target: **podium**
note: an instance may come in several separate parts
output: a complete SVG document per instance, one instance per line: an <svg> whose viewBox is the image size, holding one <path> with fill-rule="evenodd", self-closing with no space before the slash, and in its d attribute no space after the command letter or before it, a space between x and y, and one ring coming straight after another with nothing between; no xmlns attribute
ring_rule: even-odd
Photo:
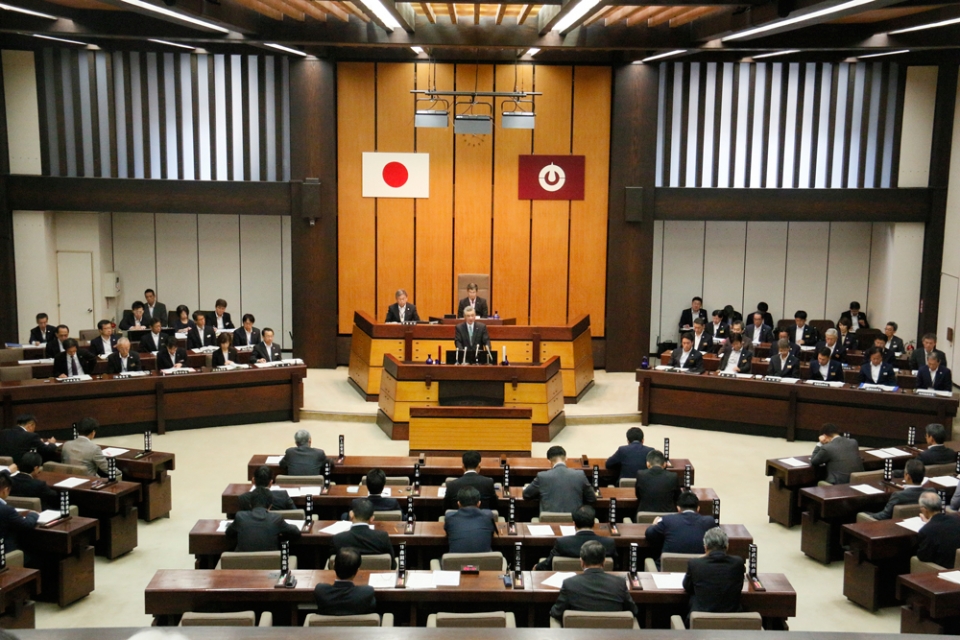
<svg viewBox="0 0 960 640"><path fill-rule="evenodd" d="M437 455L457 455L466 450L476 450L483 455L494 456L507 455L530 458L532 446L532 409L519 407L490 407L450 406L446 407L411 407L410 412L409 435L411 455L422 453Z"/></svg>

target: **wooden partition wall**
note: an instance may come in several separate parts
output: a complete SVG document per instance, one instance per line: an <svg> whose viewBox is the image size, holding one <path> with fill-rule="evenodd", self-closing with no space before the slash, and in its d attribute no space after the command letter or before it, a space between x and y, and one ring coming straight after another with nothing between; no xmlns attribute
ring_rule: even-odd
<svg viewBox="0 0 960 640"><path fill-rule="evenodd" d="M337 68L339 200L339 333L351 333L354 311L365 311L382 320L397 288L406 288L422 317L456 312L456 275L462 273L490 273L492 309L523 324L563 324L582 314L591 315L593 336L604 336L610 115L612 85L610 67L447 64L436 65L436 87L442 90L512 91L516 74L524 89L544 92L536 98L536 126L535 130L505 130L500 127L501 100L495 101L493 135L453 135L453 122L445 129L414 128L415 102L410 90L428 88L435 68L427 63L338 63ZM430 196L427 200L362 198L362 153L371 151L430 153ZM585 201L520 201L517 196L518 155L535 153L586 155Z"/></svg>

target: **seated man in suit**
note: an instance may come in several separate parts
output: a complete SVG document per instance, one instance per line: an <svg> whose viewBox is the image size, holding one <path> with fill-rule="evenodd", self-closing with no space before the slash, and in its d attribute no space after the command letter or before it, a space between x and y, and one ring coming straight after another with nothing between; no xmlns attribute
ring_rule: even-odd
<svg viewBox="0 0 960 640"><path fill-rule="evenodd" d="M681 339L681 348L673 349L670 360L670 366L687 370L691 372L700 373L703 371L702 355L693 348L693 333L684 333Z"/></svg>
<svg viewBox="0 0 960 640"><path fill-rule="evenodd" d="M334 463L326 457L324 450L312 447L312 436L306 429L300 429L294 434L295 446L288 448L278 464L284 475L303 476L324 475L327 464L332 468Z"/></svg>
<svg viewBox="0 0 960 640"><path fill-rule="evenodd" d="M37 313L36 318L37 326L31 330L29 338L30 343L34 345L44 344L56 338L56 330L48 324L49 320L47 313Z"/></svg>
<svg viewBox="0 0 960 640"><path fill-rule="evenodd" d="M794 343L791 336L792 330L786 327L781 327L776 334L778 343L783 340L787 340L790 345L790 354L799 360L801 352L800 345Z"/></svg>
<svg viewBox="0 0 960 640"><path fill-rule="evenodd" d="M217 342L217 336L214 328L206 324L206 316L199 311L195 311L192 316L194 321L194 326L190 328L187 334L187 349L199 349L210 346L216 346Z"/></svg>
<svg viewBox="0 0 960 640"><path fill-rule="evenodd" d="M0 534L3 538L5 553L20 549L19 536L24 535L36 528L39 516L38 512L30 511L23 516L13 507L7 504L6 499L11 495L12 482L10 472L4 469L0 474Z"/></svg>
<svg viewBox="0 0 960 640"><path fill-rule="evenodd" d="M765 343L769 343L774 341L774 337L772 327L763 323L763 316L759 312L752 314L753 322L746 327L743 334L754 344Z"/></svg>
<svg viewBox="0 0 960 640"><path fill-rule="evenodd" d="M400 504L396 499L382 495L386 485L386 475L382 469L373 469L366 474L366 483L368 491L368 496L364 499L372 505L374 512L385 511L392 511L401 510ZM365 498L357 498L352 501L352 509Z"/></svg>
<svg viewBox="0 0 960 640"><path fill-rule="evenodd" d="M842 363L845 357L845 349L839 339L839 332L833 328L825 330L824 339L817 343L815 348L817 352L825 348L830 350L832 359Z"/></svg>
<svg viewBox="0 0 960 640"><path fill-rule="evenodd" d="M692 491L683 491L677 501L676 509L678 513L656 518L653 525L646 530L645 537L650 544L659 548L656 558L659 567L659 553L682 553L686 554L699 553L702 548L703 534L717 525L713 516L699 514L699 498Z"/></svg>
<svg viewBox="0 0 960 640"><path fill-rule="evenodd" d="M254 472L254 487L251 491L238 496L239 510L249 510L253 508L252 497L255 493L262 493L270 498L267 508L271 510L291 510L297 508L286 490L273 489L273 475L271 470L267 465L262 465Z"/></svg>
<svg viewBox="0 0 960 640"><path fill-rule="evenodd" d="M157 356L157 369L161 371L172 369L178 369L187 366L187 355L186 350L178 346L176 338L172 336L165 336L165 340L161 343L162 347Z"/></svg>
<svg viewBox="0 0 960 640"><path fill-rule="evenodd" d="M527 500L540 499L540 512L573 512L585 503L592 503L596 501L596 495L593 488L587 480L586 474L581 470L569 468L566 464L566 453L563 447L554 445L547 450L547 457L553 466L550 470L539 472L534 480L523 489L523 499Z"/></svg>
<svg viewBox="0 0 960 640"><path fill-rule="evenodd" d="M385 323L411 322L419 322L420 318L415 307L412 303L408 303L408 297L405 290L400 289L395 292L396 303L389 305Z"/></svg>
<svg viewBox="0 0 960 640"><path fill-rule="evenodd" d="M358 585L354 584L361 562L361 555L354 548L344 547L335 555L334 566L336 578L333 584L320 583L315 586L314 593L318 614L335 616L375 614L377 607L374 588L368 585Z"/></svg>
<svg viewBox="0 0 960 640"><path fill-rule="evenodd" d="M712 313L712 322L706 326L706 330L715 342L726 338L728 333L728 326L723 319L723 310L714 310Z"/></svg>
<svg viewBox="0 0 960 640"><path fill-rule="evenodd" d="M922 492L919 501L921 509L919 517L926 523L918 532L917 537L918 548L916 554L918 559L924 562L931 562L949 569L955 568L956 553L960 545L960 518L944 513L942 502L937 492L930 490Z"/></svg>
<svg viewBox="0 0 960 640"><path fill-rule="evenodd" d="M113 324L108 320L102 320L98 322L97 328L100 334L99 336L90 341L89 351L95 355L100 356L109 356L115 350L118 340L117 336L113 335Z"/></svg>
<svg viewBox="0 0 960 640"><path fill-rule="evenodd" d="M59 510L59 496L57 491L53 489L45 482L37 478L42 468L43 461L39 453L30 451L24 453L18 466L19 473L11 476L12 486L10 495L21 497L31 497L41 499L42 509Z"/></svg>
<svg viewBox="0 0 960 640"><path fill-rule="evenodd" d="M814 450L811 457L811 465L815 467L826 466L826 482L833 484L844 484L850 482L850 473L855 472L860 472L864 470L862 458L860 457L858 444L855 439L842 436L836 425L828 423L821 427L817 445Z"/></svg>
<svg viewBox="0 0 960 640"><path fill-rule="evenodd" d="M957 459L957 453L944 445L946 438L946 430L942 424L932 423L926 426L925 431L925 438L928 448L920 453L918 457L925 465L942 464L954 463Z"/></svg>
<svg viewBox="0 0 960 640"><path fill-rule="evenodd" d="M745 564L743 558L727 554L728 544L728 535L719 527L714 527L704 534L702 544L705 553L703 557L690 559L683 583L684 589L690 597L690 611L720 613L739 612L741 608L740 601L745 573Z"/></svg>
<svg viewBox="0 0 960 640"><path fill-rule="evenodd" d="M792 349L797 345L792 345L787 338L781 338L777 343L778 353L770 358L766 376L786 378L800 378L800 363L799 359L796 355L792 354Z"/></svg>
<svg viewBox="0 0 960 640"><path fill-rule="evenodd" d="M459 491L466 487L473 487L478 491L481 509L498 510L498 497L493 479L477 473L480 468L482 458L480 453L476 451L467 451L462 454L463 476L446 483L445 504L445 509L456 509L458 505L458 497Z"/></svg>
<svg viewBox="0 0 960 640"><path fill-rule="evenodd" d="M239 356L237 350L232 346L233 334L228 332L224 332L217 337L218 349L213 352L211 363L213 367L219 367L226 366L228 362L234 364L238 364Z"/></svg>
<svg viewBox="0 0 960 640"><path fill-rule="evenodd" d="M937 349L937 334L929 333L922 336L922 349L914 349L911 353L909 361L911 370L917 371L922 367L926 365L927 359L931 353L937 353L940 357L940 365L947 367L947 360L944 352Z"/></svg>
<svg viewBox="0 0 960 640"><path fill-rule="evenodd" d="M842 318L837 325L838 335L838 341L843 349L844 351L857 350L859 349L856 334L851 331L851 324L849 320L850 319Z"/></svg>
<svg viewBox="0 0 960 640"><path fill-rule="evenodd" d="M615 473L619 472L619 478L635 478L639 471L646 468L647 455L655 449L644 445L644 431L638 427L630 427L626 433L627 445L620 446L617 450L605 463L605 468Z"/></svg>
<svg viewBox="0 0 960 640"><path fill-rule="evenodd" d="M63 353L65 349L63 344L69 337L69 329L67 325L57 325L56 330L55 339L47 341L45 349L45 356L48 358L55 358L58 354Z"/></svg>
<svg viewBox="0 0 960 640"><path fill-rule="evenodd" d="M352 524L350 530L336 534L331 539L333 554L338 555L344 548L351 548L357 551L361 556L370 555L389 554L395 567L394 551L387 532L374 529L373 524L375 511L374 506L369 499L361 498L353 501L349 515L349 519Z"/></svg>
<svg viewBox="0 0 960 640"><path fill-rule="evenodd" d="M689 331L693 328L693 322L698 318L702 318L705 324L707 320L706 312L702 307L702 298L696 295L691 302L691 307L682 311L679 325L679 329L681 333Z"/></svg>
<svg viewBox="0 0 960 640"><path fill-rule="evenodd" d="M161 351L163 347L163 341L164 335L161 331L162 323L159 318L155 318L150 321L150 332L142 336L139 345L139 349L140 353L156 353Z"/></svg>
<svg viewBox="0 0 960 640"><path fill-rule="evenodd" d="M888 363L883 361L883 355L880 349L874 347L867 351L868 361L863 364L860 369L859 380L860 383L883 385L896 386L897 382L897 378L892 366Z"/></svg>
<svg viewBox="0 0 960 640"><path fill-rule="evenodd" d="M693 323L693 330L692 334L693 342L693 348L702 354L710 352L713 346L712 336L706 330L706 321L701 318L696 318Z"/></svg>
<svg viewBox="0 0 960 640"><path fill-rule="evenodd" d="M935 350L927 359L927 364L919 369L917 375L917 389L932 389L936 391L953 391L951 371L941 363L939 354Z"/></svg>
<svg viewBox="0 0 960 640"><path fill-rule="evenodd" d="M16 417L16 425L0 430L0 455L12 457L15 464L21 465L23 455L30 451L37 451L45 461L54 460L58 457L59 450L53 437L45 439L35 432L37 425L35 416L31 414L23 414Z"/></svg>
<svg viewBox="0 0 960 640"><path fill-rule="evenodd" d="M236 347L247 346L254 346L261 341L261 331L254 326L255 318L252 314L247 313L242 316L242 325L233 332L233 343Z"/></svg>
<svg viewBox="0 0 960 640"><path fill-rule="evenodd" d="M904 489L891 495L884 509L879 512L866 514L876 520L884 520L892 518L894 506L917 504L920 496L924 490L921 486L925 476L925 465L918 459L910 459L905 466L903 480Z"/></svg>
<svg viewBox="0 0 960 640"><path fill-rule="evenodd" d="M130 351L130 341L125 337L117 340L117 350L107 356L107 373L125 373L128 371L143 371L143 365L140 364L140 354L135 351Z"/></svg>
<svg viewBox="0 0 960 640"><path fill-rule="evenodd" d="M158 302L156 294L153 289L145 289L144 294L146 303L144 307L144 316L150 321L154 319L160 319L163 326L168 326L168 313L165 304Z"/></svg>
<svg viewBox="0 0 960 640"><path fill-rule="evenodd" d="M752 364L752 351L744 345L744 340L741 335L731 332L730 336L722 351L722 355L719 367L719 372L736 373L750 373Z"/></svg>
<svg viewBox="0 0 960 640"><path fill-rule="evenodd" d="M754 316L758 314L762 317L762 323L773 329L774 323L772 315L768 312L769 306L766 302L760 301L757 306L757 311L750 314L744 319L748 327L753 324L755 324Z"/></svg>
<svg viewBox="0 0 960 640"><path fill-rule="evenodd" d="M842 365L835 360L831 359L831 355L829 350L825 348L817 352L817 361L810 364L808 378L809 380L835 382L843 382L844 379Z"/></svg>
<svg viewBox="0 0 960 640"><path fill-rule="evenodd" d="M605 573L603 566L607 551L600 542L589 540L580 547L580 556L583 573L566 579L562 584L558 598L550 611L550 616L561 621L566 610L600 612L630 611L636 616L637 608L622 576L616 576Z"/></svg>
<svg viewBox="0 0 960 640"><path fill-rule="evenodd" d="M74 338L69 338L63 342L64 351L54 358L53 369L53 376L63 378L85 374L89 375L94 372L97 362L96 358L87 351L78 349L78 343Z"/></svg>
<svg viewBox="0 0 960 640"><path fill-rule="evenodd" d="M261 332L261 341L255 345L253 352L253 358L255 358L257 363L263 363L274 362L282 360L282 354L279 346L274 343L274 331L270 328L264 328Z"/></svg>
<svg viewBox="0 0 960 640"><path fill-rule="evenodd" d="M601 544L605 551L605 556L612 559L615 567L617 560L617 550L614 538L597 535L594 530L596 515L595 509L587 504L572 512L572 518L575 529L575 534L561 537L557 539L548 556L535 566L533 570L542 571L548 571L552 569L553 558L558 557L578 558L583 545L590 541L595 541Z"/></svg>
<svg viewBox="0 0 960 640"><path fill-rule="evenodd" d="M457 317L461 318L465 317L464 314L466 307L472 307L475 311L477 318L484 318L489 316L488 306L486 300L477 296L478 292L478 285L474 283L467 284L467 297L461 300L458 307Z"/></svg>
<svg viewBox="0 0 960 640"><path fill-rule="evenodd" d="M752 343L748 337L747 338L744 332L744 322L740 319L730 321L728 331L727 342L729 342L733 335L738 335L743 339L744 345L751 349L752 349Z"/></svg>
<svg viewBox="0 0 960 640"><path fill-rule="evenodd" d="M237 511L233 520L226 530L226 539L236 541L234 552L278 551L280 539L295 540L301 536L300 528L286 522L282 515L268 511L271 496L255 492L250 497L251 510Z"/></svg>
<svg viewBox="0 0 960 640"><path fill-rule="evenodd" d="M638 512L673 512L676 508L676 501L680 494L680 488L677 474L663 469L666 461L661 451L651 451L647 456L646 463L647 469L639 471L636 476L635 492L638 500Z"/></svg>
<svg viewBox="0 0 960 640"><path fill-rule="evenodd" d="M856 301L852 301L849 306L849 310L841 313L840 322L845 319L849 321L851 333L855 333L860 329L866 329L870 328L866 318L866 314L861 311L860 303Z"/></svg>
<svg viewBox="0 0 960 640"><path fill-rule="evenodd" d="M145 306L143 302L138 300L133 303L131 309L130 313L124 312L123 317L119 325L120 331L126 331L132 329L137 330L141 330L149 328L149 324L150 318L145 315Z"/></svg>
<svg viewBox="0 0 960 640"><path fill-rule="evenodd" d="M791 340L797 345L815 346L817 342L817 331L811 326L806 324L807 314L805 310L799 310L795 312L795 326L791 332Z"/></svg>
<svg viewBox="0 0 960 640"><path fill-rule="evenodd" d="M92 442L96 436L96 432L99 427L97 420L91 417L87 417L80 420L77 427L78 439L64 442L61 453L62 463L85 467L89 476L97 476L108 477L108 466L101 448ZM117 471L117 478L121 478L121 473Z"/></svg>
<svg viewBox="0 0 960 640"><path fill-rule="evenodd" d="M884 330L884 334L886 338L885 348L894 353L895 355L904 353L905 349L903 341L900 337L895 335L895 334L898 329L897 323L891 321L886 324Z"/></svg>
<svg viewBox="0 0 960 640"><path fill-rule="evenodd" d="M475 488L467 486L458 491L458 510L445 514L444 530L447 535L450 553L485 553L492 551L492 538L496 531L496 526L494 516L490 510L480 508L480 494Z"/></svg>
<svg viewBox="0 0 960 640"><path fill-rule="evenodd" d="M490 339L485 324L476 321L476 315L473 309L468 307L464 312L464 322L457 325L455 331L455 346L457 350L464 350L463 361L475 361L480 352L490 352Z"/></svg>
<svg viewBox="0 0 960 640"><path fill-rule="evenodd" d="M887 341L885 336L876 336L873 343L873 349L875 349L881 353L883 362L892 365L895 363L896 357L895 353L891 350L886 348Z"/></svg>
<svg viewBox="0 0 960 640"><path fill-rule="evenodd" d="M215 303L215 312L211 314L207 319L212 328L219 331L232 330L236 328L232 322L230 314L226 312L227 304L226 300L222 299L218 299Z"/></svg>

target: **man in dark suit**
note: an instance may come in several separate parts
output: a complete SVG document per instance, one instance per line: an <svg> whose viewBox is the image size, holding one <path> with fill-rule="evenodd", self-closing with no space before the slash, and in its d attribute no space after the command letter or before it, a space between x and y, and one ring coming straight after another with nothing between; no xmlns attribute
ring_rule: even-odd
<svg viewBox="0 0 960 640"><path fill-rule="evenodd" d="M324 450L312 448L312 438L310 432L300 428L294 435L295 447L288 448L278 464L284 475L303 476L320 475L325 473L325 468L329 461L331 468L333 464L326 456Z"/></svg>
<svg viewBox="0 0 960 640"><path fill-rule="evenodd" d="M867 319L866 314L861 311L860 302L854 301L850 303L849 310L842 313L839 320L847 319L851 324L851 332L856 333L857 330L870 328Z"/></svg>
<svg viewBox="0 0 960 640"><path fill-rule="evenodd" d="M888 363L883 361L883 355L879 348L874 347L867 351L868 361L861 366L859 376L859 382L862 384L871 384L896 386L897 382L897 378L892 366Z"/></svg>
<svg viewBox="0 0 960 640"><path fill-rule="evenodd" d="M930 490L922 493L919 499L921 509L919 517L926 523L918 532L917 537L918 548L916 554L918 559L924 562L932 562L948 569L955 568L956 553L960 545L960 517L944 513L941 499L935 491Z"/></svg>
<svg viewBox="0 0 960 640"><path fill-rule="evenodd" d="M659 553L698 553L702 549L703 537L705 532L717 525L713 516L699 515L699 499L692 491L683 491L677 501L676 514L672 514L655 519L654 525L646 529L645 536L650 544L660 549L655 556L659 567Z"/></svg>
<svg viewBox="0 0 960 640"><path fill-rule="evenodd" d="M215 311L208 316L207 320L210 326L215 330L222 330L235 329L230 314L226 312L227 302L223 299L218 299L215 304Z"/></svg>
<svg viewBox="0 0 960 640"><path fill-rule="evenodd" d="M97 328L101 335L90 341L89 350L93 354L98 356L109 355L116 349L118 338L113 333L113 324L108 320L102 320L98 322Z"/></svg>
<svg viewBox="0 0 960 640"><path fill-rule="evenodd" d="M844 346L839 340L839 333L835 328L831 328L824 332L824 339L819 341L816 345L815 349L818 353L822 349L827 348L831 353L831 358L840 362L843 362L846 354Z"/></svg>
<svg viewBox="0 0 960 640"><path fill-rule="evenodd" d="M580 556L583 573L564 580L557 600L550 611L550 616L561 621L566 610L600 612L630 611L636 616L637 608L622 577L606 574L603 568L606 551L602 544L593 539L584 543L580 549Z"/></svg>
<svg viewBox="0 0 960 640"><path fill-rule="evenodd" d="M238 499L239 510L249 510L253 508L252 497L254 493L262 493L269 498L268 509L275 510L291 510L297 508L286 490L273 489L273 475L271 469L264 464L254 472L254 487L250 492L240 495Z"/></svg>
<svg viewBox="0 0 960 640"><path fill-rule="evenodd" d="M944 445L946 438L946 432L943 424L931 423L926 426L925 431L925 438L928 448L920 453L918 457L925 465L942 464L954 463L957 459L957 453Z"/></svg>
<svg viewBox="0 0 960 640"><path fill-rule="evenodd" d="M903 341L900 337L895 335L895 334L898 329L897 323L891 321L886 324L884 330L884 334L886 338L885 348L894 353L895 355L904 353L905 349Z"/></svg>
<svg viewBox="0 0 960 640"><path fill-rule="evenodd" d="M458 497L459 491L466 487L473 487L478 491L481 509L498 510L498 498L494 482L492 478L481 475L478 471L481 465L481 455L476 451L467 451L462 454L462 461L464 473L461 477L446 483L445 504L445 509L456 509L458 505Z"/></svg>
<svg viewBox="0 0 960 640"><path fill-rule="evenodd" d="M366 475L366 484L369 495L365 498L357 498L352 501L351 509L355 509L356 505L363 500L370 502L373 508L374 512L385 511L392 511L401 510L400 504L396 499L382 495L386 485L386 475L382 469L372 469Z"/></svg>
<svg viewBox="0 0 960 640"><path fill-rule="evenodd" d="M447 535L450 553L485 553L492 551L492 538L496 531L496 526L493 514L490 510L480 508L480 495L476 489L468 486L459 490L458 495L459 510L452 512L448 512L445 517L444 528Z"/></svg>
<svg viewBox="0 0 960 640"><path fill-rule="evenodd" d="M938 391L953 391L951 371L941 364L939 355L935 352L927 358L927 365L919 369L917 375L917 389L932 389Z"/></svg>
<svg viewBox="0 0 960 640"><path fill-rule="evenodd" d="M72 338L68 338L63 344L65 350L54 358L53 369L53 373L54 377L65 378L69 376L84 375L89 375L93 373L96 366L96 358L87 351L79 349L77 341Z"/></svg>
<svg viewBox="0 0 960 640"><path fill-rule="evenodd" d="M33 414L23 414L16 417L16 426L11 426L0 431L0 455L12 457L15 464L20 465L24 454L32 450L37 451L45 461L57 459L59 454L55 438L42 439L40 435L35 433L37 423Z"/></svg>
<svg viewBox="0 0 960 640"><path fill-rule="evenodd" d="M246 346L253 346L257 344L261 341L261 337L260 330L254 327L255 319L253 315L248 313L242 316L242 325L233 332L233 344L235 347Z"/></svg>
<svg viewBox="0 0 960 640"><path fill-rule="evenodd" d="M19 549L18 539L21 534L25 535L36 528L39 516L37 512L30 511L21 516L16 509L5 502L11 493L12 483L10 472L4 469L0 474L0 532L2 536L6 553Z"/></svg>
<svg viewBox="0 0 960 640"><path fill-rule="evenodd" d="M470 307L474 308L477 318L484 318L489 316L488 304L486 300L477 296L478 290L478 285L474 283L467 284L467 297L461 300L458 306L457 317L463 318L466 307Z"/></svg>
<svg viewBox="0 0 960 640"><path fill-rule="evenodd" d="M476 315L472 307L464 310L464 322L457 325L455 329L455 346L457 350L463 349L465 354L463 361L474 362L480 352L488 352L490 348L490 339L485 324L476 321Z"/></svg>
<svg viewBox="0 0 960 640"><path fill-rule="evenodd" d="M799 310L795 312L795 326L790 332L791 341L798 345L811 346L815 346L818 340L817 331L811 326L806 324L807 314L805 310Z"/></svg>
<svg viewBox="0 0 960 640"><path fill-rule="evenodd" d="M190 328L187 334L187 349L199 349L205 347L217 345L217 337L215 329L211 326L207 326L207 320L206 315L196 310L192 316L194 320L195 326Z"/></svg>
<svg viewBox="0 0 960 640"><path fill-rule="evenodd" d="M690 331L693 327L694 321L698 318L702 319L706 324L707 318L706 312L702 307L702 298L696 295L691 302L691 307L682 311L678 329L682 332Z"/></svg>
<svg viewBox="0 0 960 640"><path fill-rule="evenodd" d="M676 508L676 501L680 493L680 488L677 474L664 470L666 460L660 451L651 451L647 456L646 464L647 469L639 471L636 476L635 492L638 500L637 512L673 512Z"/></svg>
<svg viewBox="0 0 960 640"><path fill-rule="evenodd" d="M720 527L714 527L703 536L702 547L706 552L703 557L690 559L683 583L684 589L690 596L690 611L720 613L737 612L741 609L740 600L745 574L745 564L743 558L727 554L728 536Z"/></svg>
<svg viewBox="0 0 960 640"><path fill-rule="evenodd" d="M701 318L694 319L692 337L693 335L693 348L702 354L712 352L713 344L712 336L706 330L706 321Z"/></svg>
<svg viewBox="0 0 960 640"><path fill-rule="evenodd" d="M161 371L169 369L178 369L187 366L187 354L185 349L179 347L176 339L172 336L166 336L161 348L157 355L157 369Z"/></svg>
<svg viewBox="0 0 960 640"><path fill-rule="evenodd" d="M703 371L702 355L693 348L693 333L685 333L681 339L681 348L673 350L670 359L670 366L687 370L691 372L700 373Z"/></svg>
<svg viewBox="0 0 960 640"><path fill-rule="evenodd" d="M168 326L168 313L165 304L158 302L156 294L153 289L146 289L144 295L146 303L144 307L144 315L148 321L156 318L161 320L163 326Z"/></svg>
<svg viewBox="0 0 960 640"><path fill-rule="evenodd" d="M150 332L143 335L139 343L139 353L155 353L161 351L163 347L164 335L161 331L162 323L159 319L155 318L150 321Z"/></svg>
<svg viewBox="0 0 960 640"><path fill-rule="evenodd" d="M47 341L45 349L45 356L48 358L54 358L59 354L64 352L63 344L69 337L69 328L65 325L57 325L55 339Z"/></svg>
<svg viewBox="0 0 960 640"><path fill-rule="evenodd" d="M376 612L376 601L374 588L368 585L355 585L354 581L361 564L361 555L353 548L343 548L335 555L334 568L337 577L333 584L320 583L315 586L314 592L318 614L339 616L348 615L364 615Z"/></svg>
<svg viewBox="0 0 960 640"><path fill-rule="evenodd" d="M936 348L937 344L937 334L929 333L922 336L922 349L914 349L911 353L909 361L911 370L918 370L925 365L930 354L937 353L940 357L940 362L942 366L947 367L947 360L945 354Z"/></svg>
<svg viewBox="0 0 960 640"><path fill-rule="evenodd" d="M885 520L892 518L894 506L917 504L920 497L924 490L921 486L925 476L925 466L919 459L910 459L905 465L903 481L904 489L891 495L884 509L879 512L865 514L876 520Z"/></svg>
<svg viewBox="0 0 960 640"><path fill-rule="evenodd" d="M757 311L753 312L744 319L748 326L755 323L754 318L755 315L760 315L762 319L762 323L773 329L774 323L772 315L768 312L769 306L766 302L760 301L757 306Z"/></svg>
<svg viewBox="0 0 960 640"><path fill-rule="evenodd" d="M369 500L361 498L353 502L349 515L352 525L350 530L336 534L332 537L331 542L334 555L338 555L342 549L351 548L357 551L361 555L370 555L389 554L395 567L394 551L387 532L374 529L372 524L374 519L374 506Z"/></svg>
<svg viewBox="0 0 960 640"><path fill-rule="evenodd" d="M49 320L47 313L38 313L36 317L37 326L31 330L29 338L30 343L36 345L48 343L56 338L56 330L48 324Z"/></svg>
<svg viewBox="0 0 960 640"><path fill-rule="evenodd" d="M11 477L12 487L10 495L20 497L31 497L40 499L43 509L59 510L59 493L37 477L42 469L43 461L39 453L30 451L23 454L18 465L18 473Z"/></svg>
<svg viewBox="0 0 960 640"><path fill-rule="evenodd" d="M790 354L799 360L801 352L800 346L793 341L791 337L791 329L786 327L781 327L776 334L779 343L780 341L785 340L790 344Z"/></svg>
<svg viewBox="0 0 960 640"><path fill-rule="evenodd" d="M554 445L547 450L547 457L553 466L549 471L539 472L534 480L523 489L523 499L527 500L540 499L540 512L572 512L585 503L592 503L596 501L596 495L582 470L567 468L565 451L562 447Z"/></svg>
<svg viewBox="0 0 960 640"><path fill-rule="evenodd" d="M706 325L706 330L714 340L721 340L726 338L728 334L728 326L723 317L723 310L714 310L712 314L712 321Z"/></svg>
<svg viewBox="0 0 960 640"><path fill-rule="evenodd" d="M274 362L282 360L281 348L273 342L274 332L271 328L264 328L261 332L261 341L254 346L253 356L257 363L265 363Z"/></svg>
<svg viewBox="0 0 960 640"><path fill-rule="evenodd" d="M396 303L389 305L385 322L389 323L404 322L419 322L420 318L415 307L412 303L408 303L408 298L405 290L400 289L395 293Z"/></svg>
<svg viewBox="0 0 960 640"><path fill-rule="evenodd" d="M809 369L808 379L816 381L843 382L844 378L841 364L835 360L831 360L829 349L821 349L817 354L817 362L811 362Z"/></svg>
<svg viewBox="0 0 960 640"><path fill-rule="evenodd" d="M240 552L263 551L278 551L281 537L288 540L297 540L302 533L299 528L286 522L281 515L267 510L270 505L270 496L255 492L250 497L251 510L239 511L234 515L234 519L226 530L226 538L237 542L234 551Z"/></svg>
<svg viewBox="0 0 960 640"><path fill-rule="evenodd" d="M752 352L744 343L743 335L732 333L723 348L719 369L720 372L739 373L750 373L752 366Z"/></svg>
<svg viewBox="0 0 960 640"><path fill-rule="evenodd" d="M647 455L655 449L644 445L644 431L638 427L630 427L626 433L627 445L620 446L616 452L605 461L605 468L615 473L619 472L619 478L635 478L639 471L646 468Z"/></svg>
<svg viewBox="0 0 960 640"><path fill-rule="evenodd" d="M119 327L120 331L126 331L132 329L136 329L141 330L149 327L149 319L144 312L145 307L143 301L135 301L130 311L124 311Z"/></svg>
<svg viewBox="0 0 960 640"><path fill-rule="evenodd" d="M574 535L559 537L548 556L536 565L534 570L541 571L548 571L552 569L552 565L554 557L562 557L575 558L580 557L580 551L585 542L596 541L604 547L606 557L611 559L616 567L617 559L617 548L613 538L600 536L594 532L596 513L594 508L588 505L584 505L572 513L572 519L576 530Z"/></svg>
<svg viewBox="0 0 960 640"><path fill-rule="evenodd" d="M887 341L885 336L876 336L874 339L872 348L877 350L881 353L883 362L891 365L892 367L895 362L896 356L893 350L886 348Z"/></svg>
<svg viewBox="0 0 960 640"><path fill-rule="evenodd" d="M790 352L793 347L787 338L782 338L777 342L778 354L771 356L766 375L773 377L790 378L800 378L800 363L799 358Z"/></svg>
<svg viewBox="0 0 960 640"><path fill-rule="evenodd" d="M811 465L815 467L826 466L826 482L833 484L844 484L850 482L850 473L864 471L862 458L860 457L858 444L855 439L841 436L836 425L830 423L822 425L819 436L819 443L815 448L811 457Z"/></svg>
<svg viewBox="0 0 960 640"><path fill-rule="evenodd" d="M765 343L769 343L774 341L774 335L771 327L763 322L763 316L759 313L752 314L753 322L746 327L743 334L754 344Z"/></svg>
<svg viewBox="0 0 960 640"><path fill-rule="evenodd" d="M130 342L128 338L124 337L118 340L116 350L107 357L107 365L108 373L116 374L143 370L140 359L139 354L130 350Z"/></svg>
<svg viewBox="0 0 960 640"><path fill-rule="evenodd" d="M845 318L841 318L837 325L838 333L839 333L838 340L845 351L855 350L859 350L858 341L856 335L851 329L851 324L849 319Z"/></svg>

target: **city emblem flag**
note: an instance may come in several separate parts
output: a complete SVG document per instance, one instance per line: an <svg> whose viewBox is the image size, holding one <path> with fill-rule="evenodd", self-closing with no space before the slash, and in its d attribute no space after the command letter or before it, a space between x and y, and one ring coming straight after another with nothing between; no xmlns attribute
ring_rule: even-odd
<svg viewBox="0 0 960 640"><path fill-rule="evenodd" d="M519 160L519 200L584 200L584 178L585 156L563 155L520 155Z"/></svg>

